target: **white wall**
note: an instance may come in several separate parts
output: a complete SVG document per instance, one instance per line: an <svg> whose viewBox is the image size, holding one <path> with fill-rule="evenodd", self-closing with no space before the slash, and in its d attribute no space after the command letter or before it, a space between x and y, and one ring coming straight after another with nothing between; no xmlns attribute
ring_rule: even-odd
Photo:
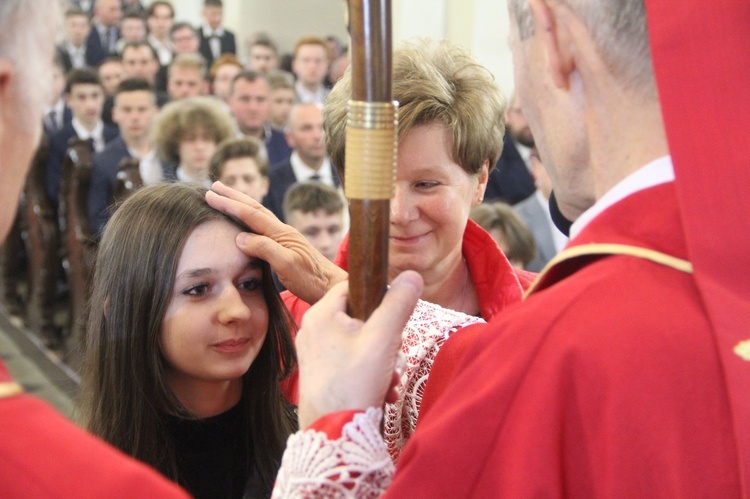
<svg viewBox="0 0 750 499"><path fill-rule="evenodd" d="M501 89L507 93L513 89L513 76L510 51L507 44L508 26L507 0L393 0L393 21L394 39L398 40L418 36L425 36L440 39L446 39L463 46L486 67L493 73Z"/></svg>

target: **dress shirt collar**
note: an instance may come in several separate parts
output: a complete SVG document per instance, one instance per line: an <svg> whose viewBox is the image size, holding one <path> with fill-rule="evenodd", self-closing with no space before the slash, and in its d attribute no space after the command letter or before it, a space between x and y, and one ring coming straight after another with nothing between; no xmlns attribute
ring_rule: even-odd
<svg viewBox="0 0 750 499"><path fill-rule="evenodd" d="M290 162L295 176L298 182L306 181L310 180L313 175L317 175L320 177L318 181L335 187L330 160L326 157L319 170L315 170L306 165L298 155L297 151L293 151L290 158Z"/></svg>
<svg viewBox="0 0 750 499"><path fill-rule="evenodd" d="M608 191L591 207L582 214L572 225L570 231L570 236L572 240L593 220L608 208L632 194L664 183L673 182L675 178L671 156L662 156L633 172L618 183Z"/></svg>
<svg viewBox="0 0 750 499"><path fill-rule="evenodd" d="M211 187L211 183L210 179L197 179L192 177L188 175L184 168L181 165L176 168L176 176L179 181L195 183L202 185L209 188Z"/></svg>
<svg viewBox="0 0 750 499"><path fill-rule="evenodd" d="M312 92L307 89L298 81L295 84L295 90L299 103L314 103L323 104L328 94L327 90L321 83L316 91Z"/></svg>
<svg viewBox="0 0 750 499"><path fill-rule="evenodd" d="M93 142L95 152L99 152L104 149L105 143L103 134L104 126L103 121L100 119L94 129L90 131L83 126L78 119L74 117L72 120L72 125L78 138L83 140L87 140L91 139Z"/></svg>
<svg viewBox="0 0 750 499"><path fill-rule="evenodd" d="M531 159L532 149L514 140L514 144L520 156L526 165L529 170L531 170Z"/></svg>
<svg viewBox="0 0 750 499"><path fill-rule="evenodd" d="M142 156L136 151L128 147L127 149L129 154L134 158L139 159L139 173L145 185L149 185L157 183L163 180L163 171L161 163L157 157L155 149L152 148L148 153Z"/></svg>
<svg viewBox="0 0 750 499"><path fill-rule="evenodd" d="M202 22L202 30L204 37L208 39L212 36L223 37L225 31L223 27L224 26L220 26L214 30L206 22Z"/></svg>

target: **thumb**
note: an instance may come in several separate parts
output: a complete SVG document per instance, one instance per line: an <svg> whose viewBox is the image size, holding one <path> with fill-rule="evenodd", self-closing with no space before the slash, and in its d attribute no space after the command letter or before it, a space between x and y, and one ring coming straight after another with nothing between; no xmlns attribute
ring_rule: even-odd
<svg viewBox="0 0 750 499"><path fill-rule="evenodd" d="M373 313L367 323L368 334L370 341L380 344L390 344L392 340L396 346L400 345L401 333L407 322L423 290L423 280L417 272L411 271L405 271L394 279L382 302Z"/></svg>

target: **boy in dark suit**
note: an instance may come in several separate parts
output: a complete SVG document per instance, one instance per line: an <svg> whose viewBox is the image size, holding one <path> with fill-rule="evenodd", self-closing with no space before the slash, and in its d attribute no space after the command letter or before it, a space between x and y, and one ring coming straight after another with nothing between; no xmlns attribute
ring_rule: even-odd
<svg viewBox="0 0 750 499"><path fill-rule="evenodd" d="M47 168L46 185L47 195L55 207L58 203L59 191L63 163L70 138L89 139L92 152L102 150L108 142L117 137L118 133L116 128L103 123L101 116L104 100L104 90L96 70L89 68L71 70L66 79L65 98L68 106L72 112L72 122L50 136L50 155Z"/></svg>
<svg viewBox="0 0 750 499"><path fill-rule="evenodd" d="M206 0L204 4L203 16L204 20L199 30L200 42L200 52L206 60L208 68L212 65L214 60L218 58L221 54L227 53L236 54L236 44L234 34L223 27L223 4L221 0Z"/></svg>

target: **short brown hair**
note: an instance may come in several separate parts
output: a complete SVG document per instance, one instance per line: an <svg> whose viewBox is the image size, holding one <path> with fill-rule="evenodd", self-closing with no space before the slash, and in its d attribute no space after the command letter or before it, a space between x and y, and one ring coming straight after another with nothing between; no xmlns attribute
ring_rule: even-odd
<svg viewBox="0 0 750 499"><path fill-rule="evenodd" d="M329 215L343 212L344 206L343 200L339 192L334 188L326 184L315 181L308 181L296 183L289 187L284 196L282 208L285 219L289 220L290 214L294 211L300 211L303 213L314 213L322 208Z"/></svg>
<svg viewBox="0 0 750 499"><path fill-rule="evenodd" d="M242 158L249 158L255 161L258 167L259 173L264 177L268 177L268 160L260 141L252 137L230 139L222 142L215 151L209 163L209 177L212 182L219 180L222 174L224 166L228 160Z"/></svg>
<svg viewBox="0 0 750 499"><path fill-rule="evenodd" d="M156 8L159 6L166 6L170 11L171 17L174 18L175 14L174 8L170 2L163 0L156 0L151 2L146 11L146 18L151 17L155 15Z"/></svg>
<svg viewBox="0 0 750 499"><path fill-rule="evenodd" d="M244 70L239 73L233 78L232 83L230 89L230 95L234 94L235 85L238 80L244 80L248 82L252 83L259 80L268 81L266 76L259 71L251 70Z"/></svg>
<svg viewBox="0 0 750 499"><path fill-rule="evenodd" d="M492 75L463 49L446 41L421 40L417 42L400 44L393 52L393 99L399 101L398 122L398 137L403 138L413 127L438 123L444 125L452 136L452 157L469 175L478 173L485 162L489 162L489 171L494 167L502 149L505 126L504 117L506 102ZM347 104L351 94L351 71L348 69L327 98L324 111L324 125L326 132L326 147L331 161L337 168L340 178L344 180L345 152L345 136Z"/></svg>
<svg viewBox="0 0 750 499"><path fill-rule="evenodd" d="M279 69L268 73L267 78L271 91L279 89L289 89L294 90L295 86L295 82L293 74L283 70Z"/></svg>
<svg viewBox="0 0 750 499"><path fill-rule="evenodd" d="M504 234L508 248L506 255L507 259L520 261L525 268L536 256L536 249L534 237L527 225L516 213L510 205L501 202L479 204L470 210L470 218L487 231L498 228Z"/></svg>

